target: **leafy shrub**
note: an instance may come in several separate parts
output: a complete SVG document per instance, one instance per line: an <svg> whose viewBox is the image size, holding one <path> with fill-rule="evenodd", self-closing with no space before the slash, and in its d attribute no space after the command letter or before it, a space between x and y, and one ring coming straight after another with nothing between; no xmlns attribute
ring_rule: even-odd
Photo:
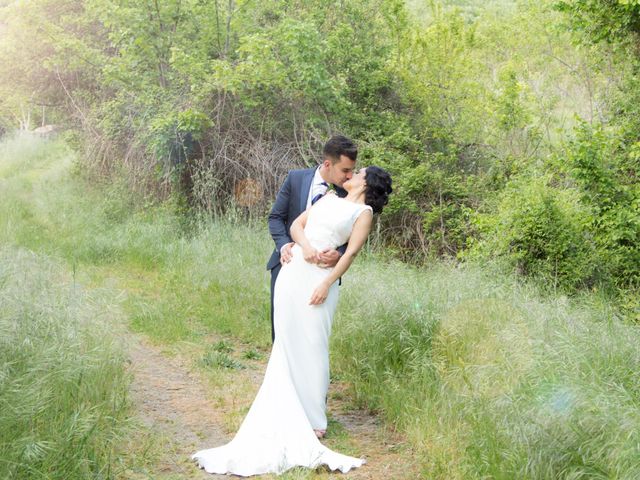
<svg viewBox="0 0 640 480"><path fill-rule="evenodd" d="M604 273L609 283L624 288L640 286L640 182L637 175L637 166L640 159L640 142L630 142L618 131L600 126L593 127L583 122L577 129L575 138L570 142L566 151L566 160L563 164L565 173L576 183L581 195L581 200L593 213L589 220L587 227L603 260Z"/></svg>
<svg viewBox="0 0 640 480"><path fill-rule="evenodd" d="M482 241L476 242L467 256L481 255L487 257L495 256L504 258L522 274L536 276L558 286L569 288L592 285L597 271L601 265L588 229L591 219L591 212L581 204L577 191L567 188L561 189L550 186L548 178L524 176L510 183L500 197L496 212L475 215L475 221L481 233Z"/></svg>

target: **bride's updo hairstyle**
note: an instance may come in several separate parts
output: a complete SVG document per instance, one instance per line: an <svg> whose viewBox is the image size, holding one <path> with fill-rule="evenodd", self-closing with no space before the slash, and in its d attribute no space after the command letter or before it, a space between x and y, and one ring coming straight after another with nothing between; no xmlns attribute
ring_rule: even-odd
<svg viewBox="0 0 640 480"><path fill-rule="evenodd" d="M365 172L365 180L366 184L365 193L365 204L371 206L374 213L378 213L382 212L383 208L388 202L388 197L392 192L392 180L390 174L381 168L376 166L367 166Z"/></svg>

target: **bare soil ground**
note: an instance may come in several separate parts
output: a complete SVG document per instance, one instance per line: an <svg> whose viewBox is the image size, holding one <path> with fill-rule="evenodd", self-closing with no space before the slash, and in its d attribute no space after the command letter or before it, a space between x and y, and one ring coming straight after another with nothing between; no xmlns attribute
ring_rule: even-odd
<svg viewBox="0 0 640 480"><path fill-rule="evenodd" d="M225 476L209 475L199 470L189 459L200 444L215 445L223 444L231 439L224 433L216 416L216 407L208 397L199 376L191 372L175 358L166 355L139 336L134 336L130 341L129 355L133 377L131 392L137 416L151 435L156 435L161 448L166 448L166 453L160 456L160 462L151 469L153 475L181 478L225 478Z"/></svg>

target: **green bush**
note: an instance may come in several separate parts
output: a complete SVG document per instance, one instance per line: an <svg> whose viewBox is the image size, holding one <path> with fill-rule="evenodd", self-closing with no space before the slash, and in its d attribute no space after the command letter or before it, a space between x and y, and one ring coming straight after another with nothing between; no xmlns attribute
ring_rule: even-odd
<svg viewBox="0 0 640 480"><path fill-rule="evenodd" d="M510 183L502 193L495 213L478 214L475 218L482 240L476 243L466 256L502 257L524 275L532 275L555 286L571 289L581 286L592 286L597 277L597 273L601 266L601 260L587 229L592 219L591 211L581 204L578 192L569 188L560 189L550 185L548 178L523 176Z"/></svg>
<svg viewBox="0 0 640 480"><path fill-rule="evenodd" d="M617 129L606 129L601 126L592 127L585 122L578 127L575 137L567 146L563 172L576 184L581 196L581 200L593 213L587 225L590 234L603 261L604 273L609 284L622 288L638 288L640 284L640 183L636 174L638 162L640 158L640 143L631 141Z"/></svg>

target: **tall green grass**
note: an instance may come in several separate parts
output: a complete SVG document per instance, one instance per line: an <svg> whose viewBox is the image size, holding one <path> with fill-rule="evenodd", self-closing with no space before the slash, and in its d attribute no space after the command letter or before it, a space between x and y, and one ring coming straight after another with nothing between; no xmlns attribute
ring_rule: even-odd
<svg viewBox="0 0 640 480"><path fill-rule="evenodd" d="M640 332L637 325L624 324L603 299L593 296L570 300L564 297L542 297L537 289L488 266L438 264L420 271L399 263L381 263L370 257L348 273L333 334L332 366L350 384L361 405L382 412L390 424L408 433L412 443L424 457L425 478L470 479L640 478Z"/></svg>
<svg viewBox="0 0 640 480"><path fill-rule="evenodd" d="M79 173L75 155L63 142L48 142L27 137L13 139L0 145L0 242L22 246L59 257L65 261L70 269L91 270L95 276L114 277L131 293L125 303L134 330L143 332L160 342L172 342L204 336L214 330L223 333L232 333L246 340L269 345L269 291L266 257L272 247L266 231L258 231L240 215L220 220L182 218L171 201L158 205L128 195L125 183L115 181L106 185L97 185Z"/></svg>
<svg viewBox="0 0 640 480"><path fill-rule="evenodd" d="M60 266L44 257L22 249L0 245L0 478L32 479L115 478L116 451L126 422L128 381L124 368L124 357L113 335L107 308L98 297L87 295Z"/></svg>
<svg viewBox="0 0 640 480"><path fill-rule="evenodd" d="M365 252L344 278L332 339L331 362L333 375L349 381L358 405L381 413L389 426L405 432L422 461L424 478L473 479L640 478L640 333L637 326L624 323L603 297L596 295L569 298L542 293L535 285L519 281L497 265L460 265L441 263L419 269L385 259L379 254ZM14 206L0 205L0 240L56 255L99 281L114 278L127 293L125 304L133 328L166 345L184 340L206 344L209 331L222 332L267 349L270 343L268 310L269 292L265 262L272 247L264 224L220 219L201 219L189 226L170 204L136 206L118 185L97 187L69 173L74 157L62 144L43 145L51 154L42 156L25 147L29 168L5 167L0 191Z"/></svg>

